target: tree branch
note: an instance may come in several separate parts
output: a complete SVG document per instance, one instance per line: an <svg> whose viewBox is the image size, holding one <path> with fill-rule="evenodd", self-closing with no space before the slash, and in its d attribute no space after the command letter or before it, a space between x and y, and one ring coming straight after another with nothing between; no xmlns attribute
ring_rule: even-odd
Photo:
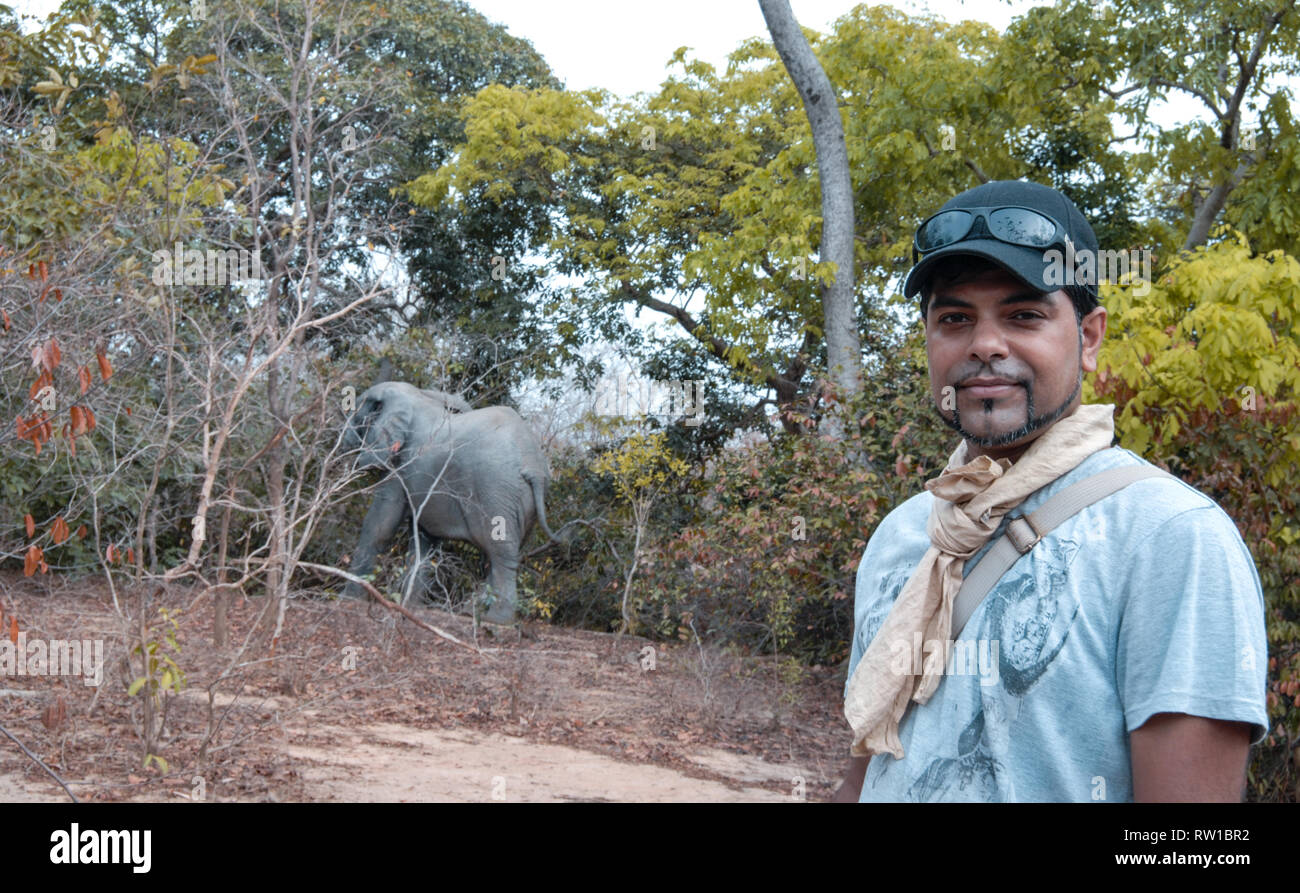
<svg viewBox="0 0 1300 893"><path fill-rule="evenodd" d="M0 732L10 739L16 745L32 760L38 765L60 785L74 803L79 802L69 789L66 783L47 765L38 757L29 750L0 723Z"/></svg>

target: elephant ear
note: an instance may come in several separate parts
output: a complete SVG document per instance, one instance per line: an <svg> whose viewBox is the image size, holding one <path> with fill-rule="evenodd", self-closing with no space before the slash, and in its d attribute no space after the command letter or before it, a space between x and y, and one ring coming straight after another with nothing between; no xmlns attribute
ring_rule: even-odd
<svg viewBox="0 0 1300 893"><path fill-rule="evenodd" d="M353 424L360 445L359 468L377 467L394 468L402 463L402 456L409 435L411 414L406 400L399 394L377 388L373 388L364 395Z"/></svg>

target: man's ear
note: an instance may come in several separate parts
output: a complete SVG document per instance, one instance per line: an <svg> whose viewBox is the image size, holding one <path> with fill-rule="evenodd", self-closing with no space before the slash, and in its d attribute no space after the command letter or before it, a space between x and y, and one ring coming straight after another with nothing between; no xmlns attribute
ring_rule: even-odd
<svg viewBox="0 0 1300 893"><path fill-rule="evenodd" d="M1084 371L1093 372L1097 370L1097 357L1105 334L1107 323L1107 312L1105 308L1099 305L1085 315L1080 323L1082 346L1081 364Z"/></svg>

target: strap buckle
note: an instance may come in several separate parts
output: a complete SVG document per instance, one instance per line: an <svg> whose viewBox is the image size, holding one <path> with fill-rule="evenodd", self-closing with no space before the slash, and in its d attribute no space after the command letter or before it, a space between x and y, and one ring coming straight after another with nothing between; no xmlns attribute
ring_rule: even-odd
<svg viewBox="0 0 1300 893"><path fill-rule="evenodd" d="M1025 516L1015 516L1010 518L1005 534L1021 555L1027 553L1040 541L1042 537L1029 522Z"/></svg>

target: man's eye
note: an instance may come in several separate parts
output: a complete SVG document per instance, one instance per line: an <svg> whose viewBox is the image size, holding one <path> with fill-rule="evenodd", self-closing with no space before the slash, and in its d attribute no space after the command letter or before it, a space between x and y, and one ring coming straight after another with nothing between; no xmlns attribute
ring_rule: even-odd
<svg viewBox="0 0 1300 893"><path fill-rule="evenodd" d="M959 318L964 318L966 314L958 313L949 313L940 317L939 322L944 323L959 321Z"/></svg>

